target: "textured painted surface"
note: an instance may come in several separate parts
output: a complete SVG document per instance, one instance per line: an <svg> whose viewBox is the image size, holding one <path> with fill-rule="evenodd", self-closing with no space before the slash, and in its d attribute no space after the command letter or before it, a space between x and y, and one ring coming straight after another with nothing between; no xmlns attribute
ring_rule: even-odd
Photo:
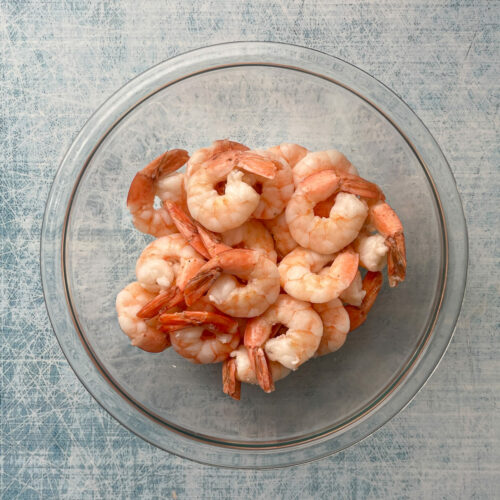
<svg viewBox="0 0 500 500"><path fill-rule="evenodd" d="M343 498L497 498L500 487L500 391L499 288L495 279L500 269L497 204L500 190L499 114L500 72L500 2L492 0L420 1L244 1L96 1L91 3L72 1L0 1L0 234L2 277L1 281L0 408L0 490L6 498L113 498L117 497L214 498ZM292 42L326 51L354 63L387 84L406 100L431 130L447 156L461 192L469 228L471 258L465 302L452 344L435 374L409 407L373 436L343 453L314 463L278 471L229 471L198 465L157 450L125 430L99 407L77 380L60 351L46 315L39 278L39 236L44 205L55 170L67 147L92 111L115 90L139 72L168 57L199 46L223 41L256 39Z"/></svg>

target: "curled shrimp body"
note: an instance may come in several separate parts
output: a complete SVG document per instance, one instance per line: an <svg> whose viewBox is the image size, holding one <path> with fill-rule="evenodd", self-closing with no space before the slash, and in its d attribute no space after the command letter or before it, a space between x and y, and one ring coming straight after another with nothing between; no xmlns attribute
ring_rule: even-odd
<svg viewBox="0 0 500 500"><path fill-rule="evenodd" d="M381 271L384 267L387 261L387 254L389 249L385 242L385 237L380 234L370 234L362 231L354 241L352 246L359 255L360 259L360 265L370 271Z"/></svg>
<svg viewBox="0 0 500 500"><path fill-rule="evenodd" d="M137 279L143 287L152 292L157 292L168 289L175 285L177 277L183 275L185 280L190 278L192 265L196 271L201 267L201 263L203 259L189 244L180 233L175 233L170 235L159 238L150 243L142 252L136 264L136 273Z"/></svg>
<svg viewBox="0 0 500 500"><path fill-rule="evenodd" d="M249 356L258 378L259 383L264 390L268 391L272 390L272 379L263 351L269 360L278 362L287 368L295 370L314 355L319 346L323 332L323 325L320 317L308 302L298 300L285 294L281 294L273 305L268 308L263 315L248 321L244 337L244 345L248 348ZM288 329L278 337L271 338L272 327L277 324L281 324Z"/></svg>
<svg viewBox="0 0 500 500"><path fill-rule="evenodd" d="M318 357L336 351L342 347L350 330L350 322L349 315L339 299L335 299L326 303L313 305L314 310L319 313L323 324L323 335L316 353Z"/></svg>
<svg viewBox="0 0 500 500"><path fill-rule="evenodd" d="M360 271L358 270L355 277L351 283L339 296L339 297L344 303L356 306L360 306L364 297L366 293L362 286L362 279ZM328 272L328 268L324 268L320 273L321 274Z"/></svg>
<svg viewBox="0 0 500 500"><path fill-rule="evenodd" d="M324 303L339 297L342 292L347 289L355 277L358 269L359 256L349 248L343 251L336 256L320 254L311 250L298 247L282 259L278 267L282 288L290 295L298 299L314 303ZM321 271L329 262L333 262L325 271Z"/></svg>
<svg viewBox="0 0 500 500"><path fill-rule="evenodd" d="M258 385L257 376L250 360L247 349L244 345L240 345L236 350L231 353L230 358L223 362L223 391L235 399L239 400L241 391L241 382ZM287 376L291 371L279 363L271 361L268 363L271 376L273 381L277 381Z"/></svg>
<svg viewBox="0 0 500 500"><path fill-rule="evenodd" d="M175 351L179 354L193 363L200 364L217 363L223 361L229 357L230 353L236 349L240 341L240 336L238 332L231 333L209 330L203 326L193 326L170 333L170 340Z"/></svg>
<svg viewBox="0 0 500 500"><path fill-rule="evenodd" d="M294 181L296 186L297 186L305 179L311 175L320 171L326 170L330 170L340 174L345 173L355 175L359 175L356 169L351 163L342 153L336 150L328 150L326 151L310 152L296 164L293 170Z"/></svg>
<svg viewBox="0 0 500 500"><path fill-rule="evenodd" d="M249 148L242 144L226 139L214 141L210 147L202 148L193 153L187 164L186 175L189 177L203 166L207 161L211 159L216 155L223 152L231 150L244 151L249 150Z"/></svg>
<svg viewBox="0 0 500 500"><path fill-rule="evenodd" d="M152 352L161 352L170 346L170 341L169 336L156 327L153 323L137 316L142 307L152 300L157 295L146 290L137 282L133 282L128 285L117 295L116 302L116 308L120 327L125 334L131 339L131 344L145 351Z"/></svg>
<svg viewBox="0 0 500 500"><path fill-rule="evenodd" d="M308 154L308 150L300 145L291 143L283 143L279 145L269 148L268 151L278 155L286 161L292 169Z"/></svg>
<svg viewBox="0 0 500 500"><path fill-rule="evenodd" d="M356 195L377 198L383 195L377 186L356 176L340 177L332 171L325 170L310 176L300 184L294 193L286 209L286 219L293 238L303 247L313 249L320 253L330 254L336 252L350 244L357 236L368 214L368 206L364 200L359 199ZM338 191L344 191L338 193L328 218L315 215L314 210L316 204L327 199Z"/></svg>
<svg viewBox="0 0 500 500"><path fill-rule="evenodd" d="M251 216L257 219L271 219L283 212L294 191L294 187L292 170L287 162L278 155L268 151L256 150L255 153L259 154L273 162L276 168L276 172L274 178L270 179L254 175L248 175L247 177L252 180L252 184L259 187L260 195L259 203Z"/></svg>
<svg viewBox="0 0 500 500"><path fill-rule="evenodd" d="M240 151L230 150L217 155L206 163L189 177L187 183L187 202L191 216L209 230L217 232L223 232L241 225L248 219L259 204L260 196L257 192L249 183L245 181L243 169L264 177L274 178L276 167L272 161L250 151ZM216 188L219 184L225 182L225 192L220 195Z"/></svg>
<svg viewBox="0 0 500 500"><path fill-rule="evenodd" d="M274 240L276 250L281 258L285 256L298 246L298 244L292 236L286 221L286 213L284 212L273 219L264 221L265 226L270 230Z"/></svg>
<svg viewBox="0 0 500 500"><path fill-rule="evenodd" d="M184 291L187 304L192 303L208 291L207 297L214 306L221 311L234 317L255 317L265 311L278 297L280 288L279 279L279 274L276 264L264 256L261 252L245 249L233 249L221 253L215 256L201 268L196 276L190 280ZM238 278L246 283L241 283Z"/></svg>
<svg viewBox="0 0 500 500"><path fill-rule="evenodd" d="M399 218L393 209L385 202L380 201L370 203L369 217L369 221L385 239L385 244L388 248L387 260L389 284L392 288L396 286L405 279L406 271L406 257L405 240L403 230L403 226Z"/></svg>
<svg viewBox="0 0 500 500"><path fill-rule="evenodd" d="M252 219L247 221L240 227L222 233L221 237L223 243L233 248L244 248L251 249L263 252L271 261L276 262L277 256L274 246L273 238L265 226L259 221Z"/></svg>
<svg viewBox="0 0 500 500"><path fill-rule="evenodd" d="M170 234L176 231L175 227L166 209L162 207L155 209L154 205L155 195L165 199L169 196L177 197L177 201L184 201L185 197L184 190L174 191L177 187L176 182L183 178L167 181L167 176L179 169L190 158L185 150L175 149L165 152L136 174L130 186L127 199L127 205L132 215L135 227L140 231L158 237Z"/></svg>

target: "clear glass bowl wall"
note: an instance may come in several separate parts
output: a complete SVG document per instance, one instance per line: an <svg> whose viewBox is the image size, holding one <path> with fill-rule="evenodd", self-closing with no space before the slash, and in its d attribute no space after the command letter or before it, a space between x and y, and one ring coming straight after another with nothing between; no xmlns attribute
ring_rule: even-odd
<svg viewBox="0 0 500 500"><path fill-rule="evenodd" d="M397 97L372 78L348 64L315 51L283 45L255 43L211 47L186 54L149 70L118 92L94 115L69 151L58 174L47 207L42 240L42 271L48 308L59 341L73 368L96 399L126 426L154 444L184 456L219 465L261 467L283 465L313 459L345 447L373 431L408 402L434 368L450 338L462 298L467 256L466 232L460 202L445 159L425 127ZM229 138L254 147L268 147L285 141L298 143L312 150L338 148L355 164L362 176L379 184L404 223L407 248L408 271L405 283L393 290L386 283L366 323L349 337L341 351L311 361L279 383L271 396L252 386L244 386L241 402L233 401L221 392L221 365L192 365L170 349L155 356L132 347L118 325L114 304L116 294L134 278L135 261L151 238L135 230L125 204L128 188L135 173L165 149L184 148L191 152L221 138ZM450 224L454 226L453 237L461 248L450 251ZM455 290L449 290L450 266L455 266Z"/></svg>

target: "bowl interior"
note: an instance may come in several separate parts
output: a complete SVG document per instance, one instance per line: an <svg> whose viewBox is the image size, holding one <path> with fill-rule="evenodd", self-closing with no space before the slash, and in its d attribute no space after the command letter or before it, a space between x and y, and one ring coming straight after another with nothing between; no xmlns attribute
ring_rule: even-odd
<svg viewBox="0 0 500 500"><path fill-rule="evenodd" d="M190 76L157 91L132 109L103 138L88 163L74 193L68 219L64 252L64 266L68 295L80 334L111 382L134 404L162 423L204 440L226 443L264 445L298 442L340 427L366 413L392 387L424 343L437 310L437 305L443 284L443 230L434 190L415 152L398 130L371 104L348 89L319 76L274 66L255 65L226 67ZM134 278L135 259L151 238L135 230L125 204L130 181L136 172L165 149L184 148L191 151L225 137L259 148L292 141L314 150L337 148L346 154L363 176L379 184L404 223L408 256L407 281L396 289L389 289L387 281L366 323L350 336L340 351L309 362L277 384L277 390L269 396L253 386L244 386L240 403L232 400L221 392L221 365L192 365L170 349L160 354L150 354L132 347L118 325L114 304L117 293Z"/></svg>

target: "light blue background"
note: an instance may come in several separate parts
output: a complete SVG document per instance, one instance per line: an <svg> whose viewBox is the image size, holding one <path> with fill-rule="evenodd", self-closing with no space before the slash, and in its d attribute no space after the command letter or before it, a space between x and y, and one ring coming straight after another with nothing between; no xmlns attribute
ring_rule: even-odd
<svg viewBox="0 0 500 500"><path fill-rule="evenodd" d="M494 0L418 1L286 1L187 0L157 1L0 1L0 243L1 247L0 442L0 490L6 498L277 498L499 498L500 486L500 381L498 208L500 187L499 115L500 93L500 2ZM320 49L356 64L395 90L426 123L446 154L462 195L470 236L469 280L463 309L451 346L433 377L408 407L375 435L346 451L314 463L276 471L231 471L202 466L165 453L135 437L105 413L83 388L62 355L48 321L39 278L39 237L44 206L55 171L67 147L92 112L114 91L138 73L171 56L203 45L234 40L269 40L289 42Z"/></svg>

